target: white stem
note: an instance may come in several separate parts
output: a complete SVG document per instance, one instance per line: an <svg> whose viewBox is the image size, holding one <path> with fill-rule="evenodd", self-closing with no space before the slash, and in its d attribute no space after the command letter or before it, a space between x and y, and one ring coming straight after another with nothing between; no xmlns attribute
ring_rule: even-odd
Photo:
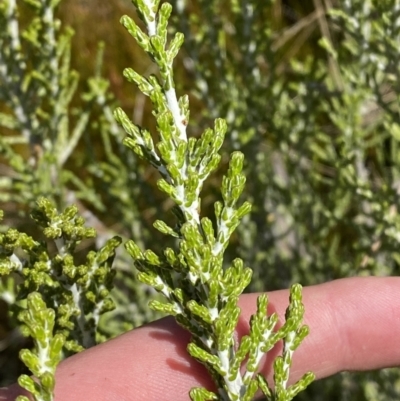
<svg viewBox="0 0 400 401"><path fill-rule="evenodd" d="M165 96L167 101L168 107L172 114L174 121L176 127L177 127L179 134L179 139L187 142L186 125L184 122L184 116L181 114L177 98L175 89L172 87L165 92Z"/></svg>

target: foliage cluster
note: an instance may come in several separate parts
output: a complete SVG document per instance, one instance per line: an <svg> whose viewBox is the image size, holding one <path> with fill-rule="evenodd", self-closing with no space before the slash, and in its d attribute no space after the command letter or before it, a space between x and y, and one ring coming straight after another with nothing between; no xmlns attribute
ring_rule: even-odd
<svg viewBox="0 0 400 401"><path fill-rule="evenodd" d="M132 122L120 107L113 118L115 105L128 103L111 95L109 80L102 77L103 55L108 45L98 47L94 72L80 78L71 67L71 29L62 26L56 16L57 0L27 0L22 4L6 0L0 1L0 44L0 100L1 204L5 212L1 248L0 272L3 276L0 297L9 308L9 327L20 327L35 339L33 351L23 351L20 358L41 381L41 387L23 375L20 381L41 399L51 399L54 370L59 358L155 318L161 312L171 313L195 335L188 352L207 365L218 386L220 399L235 399L238 386L248 400L259 385L268 398L271 391L261 377L252 376L260 354L253 339L244 341L235 355L234 344L222 339L235 328L236 298L247 284L252 292L284 288L299 282L306 285L357 275L397 275L399 270L400 116L400 4L398 0L345 0L338 2L316 0L292 7L288 1L264 1L172 0L172 11L165 2L156 19L157 1L134 1L141 21L125 17L121 22L151 59L148 64L139 57L134 69L125 69L124 76L139 87ZM399 398L399 371L387 370L366 375L344 374L313 385L298 395L298 399L333 399L381 400ZM306 333L301 327L301 297L295 284L285 327L263 345L265 351L294 328L300 340ZM267 299L260 297L253 333L272 330L274 317L261 318ZM53 356L48 371L42 372L34 351ZM199 389L192 391L193 399L212 399L217 396ZM237 366L248 355L247 370L239 379ZM230 371L223 370L215 354L231 361ZM154 167L162 179L135 157L134 152ZM157 215L172 209L173 213L152 225ZM136 278L164 294L166 302ZM121 239L129 240L126 252L118 248ZM114 59L107 59L104 68L111 72ZM139 274L132 271L130 257L134 259ZM214 341L206 337L215 326ZM210 176L220 161L222 168ZM146 305L151 298L154 311ZM250 265L253 276L242 264Z"/></svg>

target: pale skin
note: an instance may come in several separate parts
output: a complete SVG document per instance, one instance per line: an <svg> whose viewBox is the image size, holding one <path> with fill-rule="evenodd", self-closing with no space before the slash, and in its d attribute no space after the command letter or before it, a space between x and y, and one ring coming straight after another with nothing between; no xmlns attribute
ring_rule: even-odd
<svg viewBox="0 0 400 401"><path fill-rule="evenodd" d="M297 380L307 371L314 371L318 380L344 370L369 370L400 365L400 278L370 278L344 279L302 289L305 308L305 322L310 328L310 333L295 353L291 375L291 383ZM204 368L188 356L186 349L190 336L170 318L165 318L139 328L65 360L58 368L55 401L139 401L189 401L188 391L194 386L213 387ZM257 293L241 296L239 305L242 312L237 331L240 338L248 330L248 319L255 309ZM270 304L268 313L277 312L282 324L285 309L288 303L288 290L268 293ZM0 401L13 401L20 390L14 385L9 388L0 390ZM262 371L270 378L273 355L263 362ZM279 351L278 347L272 351L276 355Z"/></svg>

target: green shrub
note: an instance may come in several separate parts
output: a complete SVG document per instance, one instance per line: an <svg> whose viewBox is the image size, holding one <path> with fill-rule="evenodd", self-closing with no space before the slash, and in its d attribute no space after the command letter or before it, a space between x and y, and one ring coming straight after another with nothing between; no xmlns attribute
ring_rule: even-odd
<svg viewBox="0 0 400 401"><path fill-rule="evenodd" d="M56 19L58 0L2 0L0 8L0 72L0 147L2 166L0 202L5 213L0 242L1 298L7 308L9 333L22 331L33 338L34 346L21 352L21 360L39 380L39 385L23 374L19 382L40 400L52 399L53 373L60 359L168 313L195 335L189 349L190 354L208 366L223 395L236 399L214 350L234 350L232 333L238 314L236 299L248 284L247 291L264 291L293 286L286 324L263 344L267 350L277 341L297 336L296 347L308 331L302 324L301 286L357 275L398 275L399 268L400 219L397 208L400 185L399 153L400 125L400 7L397 0L375 1L348 0L332 6L317 0L292 7L282 1L173 1L158 8L159 1L133 1L141 21L123 17L122 23L150 59L146 63L140 53L135 69L126 68L123 75L138 86L134 101L122 97L117 101L102 70L110 77L121 61L109 57L109 44L98 45L92 73L85 70L82 79L71 67L71 42L74 32ZM310 385L297 399L330 400L343 399L372 400L397 398L398 370L387 370L363 375L344 374ZM231 361L230 375L238 374L238 366L248 352L247 372L241 378L249 400L259 385L270 398L264 379L252 376L260 356L256 331L274 328L274 317L262 318L267 300L260 297L252 335ZM275 364L278 391L282 383L282 399L288 399L312 380L307 374L293 394L284 388L291 351ZM35 356L38 352L49 354L48 370L43 371ZM196 388L191 394L194 400L208 399L212 394ZM201 341L214 330L212 347ZM80 1L76 9L91 5ZM115 2L115 7L128 8L123 3ZM17 335L18 347L26 346ZM128 252L118 246L123 241Z"/></svg>

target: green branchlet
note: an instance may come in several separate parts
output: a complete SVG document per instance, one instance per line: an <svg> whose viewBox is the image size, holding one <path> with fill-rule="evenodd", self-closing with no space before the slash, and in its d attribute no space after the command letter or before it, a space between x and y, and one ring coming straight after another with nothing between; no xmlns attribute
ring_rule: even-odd
<svg viewBox="0 0 400 401"><path fill-rule="evenodd" d="M229 243L230 237L242 218L251 211L251 206L248 202L238 205L245 183L243 171L244 156L239 152L234 152L231 156L227 173L223 178L221 190L222 201L215 203L214 223L206 217L200 218L201 199L200 194L204 182L217 167L220 160L219 152L227 129L226 121L216 118L213 129L208 129L198 138L187 138L186 129L188 124L189 108L187 95L178 99L175 91L172 64L183 41L183 35L178 32L168 44L167 37L167 26L172 7L166 2L158 9L159 1L133 1L147 30L147 34L129 17L123 17L120 21L158 67L159 76L144 77L131 69L126 69L124 74L128 80L136 84L145 96L152 102L158 136L158 141L145 129L135 125L121 109L115 110L115 116L128 135L125 142L138 156L147 160L158 170L161 176L158 182L158 188L175 202L174 212L177 217L176 227L172 228L162 221L156 221L154 226L162 233L179 239L177 249L167 248L159 255L150 250L143 251L131 240L125 245L139 271L138 278L165 296L165 302L154 301L149 305L155 309L175 316L177 322L190 331L193 337L187 349L190 355L205 365L214 379L218 389L217 394L197 387L190 392L191 399L196 401L215 400L251 401L259 387L270 400L289 400L312 380L313 374L308 374L292 387L286 387L293 353L308 332L306 327L302 326L303 310L300 285L293 286L285 324L276 331L277 315L267 316L267 297L259 296L257 311L250 322L250 333L239 342L235 338L235 331L240 313L237 303L240 295L250 282L252 273L240 259L235 259L229 267L224 268L224 252ZM284 342L283 355L275 360L275 383L273 391L258 373L261 357L280 340Z"/></svg>
<svg viewBox="0 0 400 401"><path fill-rule="evenodd" d="M25 334L34 339L34 350L23 349L20 353L20 358L34 375L36 380L26 375L21 375L18 381L21 387L29 391L32 395L35 401L51 401L55 398L53 392L55 384L55 370L63 355L62 351L65 341L64 335L60 333L54 334L55 321L56 315L53 309L47 308L40 294L34 291L28 295L26 309L20 313L19 318L23 324L22 329ZM27 401L30 399L25 396L19 396L16 401Z"/></svg>
<svg viewBox="0 0 400 401"><path fill-rule="evenodd" d="M0 235L0 274L5 277L13 273L22 279L20 284L16 284L15 280L8 278L9 298L14 297L13 309L25 328L24 332L32 337L35 343L35 351L25 350L21 352L21 359L38 379L39 384L27 376L21 376L20 384L32 393L37 400L51 400L54 383L54 369L62 355L61 351L63 347L70 352L77 352L97 344L96 337L100 316L115 307L110 295L115 273L112 264L116 249L122 241L119 237L110 238L98 252L90 251L83 263L77 261L76 250L81 241L96 236L94 229L85 227L83 218L79 216L76 206L67 207L63 212L58 213L54 205L47 199L41 197L37 202L37 206L32 213L32 217L47 241L37 241L27 234L11 229ZM56 253L49 247L52 242L56 249Z"/></svg>

